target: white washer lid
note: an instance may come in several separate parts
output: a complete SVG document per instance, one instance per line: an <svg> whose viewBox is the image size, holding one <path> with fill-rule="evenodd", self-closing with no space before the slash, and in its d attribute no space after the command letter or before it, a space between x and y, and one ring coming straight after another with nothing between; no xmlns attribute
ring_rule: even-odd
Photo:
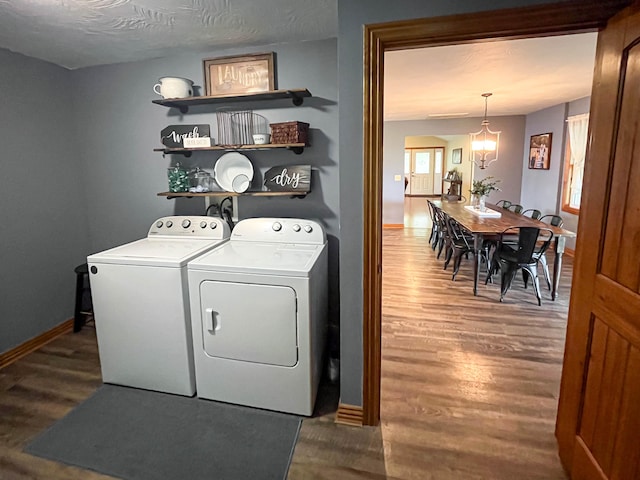
<svg viewBox="0 0 640 480"><path fill-rule="evenodd" d="M87 259L89 263L159 266L168 267L182 267L190 260L222 243L228 240L221 240L182 238L152 238L142 239L91 255Z"/></svg>
<svg viewBox="0 0 640 480"><path fill-rule="evenodd" d="M327 244L318 245L250 242L237 241L231 240L187 264L190 270L204 270L218 272L251 273L276 275L297 276L308 276L316 260Z"/></svg>

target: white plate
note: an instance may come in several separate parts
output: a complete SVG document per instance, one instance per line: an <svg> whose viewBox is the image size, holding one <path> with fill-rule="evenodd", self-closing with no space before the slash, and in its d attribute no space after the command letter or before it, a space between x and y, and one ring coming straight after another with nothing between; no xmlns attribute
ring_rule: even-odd
<svg viewBox="0 0 640 480"><path fill-rule="evenodd" d="M237 152L230 152L221 156L216 163L214 167L214 177L219 186L224 190L230 192L242 193L248 189L254 174L253 166L248 158L244 155ZM243 175L246 179L242 177L235 182L236 189L234 189L234 179Z"/></svg>

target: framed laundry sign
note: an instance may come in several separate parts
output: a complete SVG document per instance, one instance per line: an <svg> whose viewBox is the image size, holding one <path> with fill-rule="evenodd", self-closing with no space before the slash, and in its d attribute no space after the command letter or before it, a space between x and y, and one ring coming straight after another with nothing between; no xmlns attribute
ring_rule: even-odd
<svg viewBox="0 0 640 480"><path fill-rule="evenodd" d="M161 131L161 140L162 144L169 148L184 148L184 138L210 138L210 126L206 124L200 124L196 125L172 125L168 126Z"/></svg>
<svg viewBox="0 0 640 480"><path fill-rule="evenodd" d="M291 192L302 192L307 193L310 191L311 175L311 165L295 165L293 166L277 166L270 169L264 174L264 184L267 191L280 192L278 191Z"/></svg>
<svg viewBox="0 0 640 480"><path fill-rule="evenodd" d="M229 56L203 60L205 91L206 96L229 96L267 92L275 89L274 60L274 52L236 56Z"/></svg>

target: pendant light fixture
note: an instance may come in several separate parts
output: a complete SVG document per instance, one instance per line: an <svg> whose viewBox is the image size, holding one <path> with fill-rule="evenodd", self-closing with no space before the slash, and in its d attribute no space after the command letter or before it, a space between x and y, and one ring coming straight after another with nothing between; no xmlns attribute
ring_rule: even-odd
<svg viewBox="0 0 640 480"><path fill-rule="evenodd" d="M498 153L500 132L494 132L489 129L489 122L487 118L487 107L488 99L493 93L483 93L482 95L485 99L485 105L484 118L481 124L481 130L475 133L470 133L471 153L471 161L477 165L480 169L484 169L489 165L498 159Z"/></svg>

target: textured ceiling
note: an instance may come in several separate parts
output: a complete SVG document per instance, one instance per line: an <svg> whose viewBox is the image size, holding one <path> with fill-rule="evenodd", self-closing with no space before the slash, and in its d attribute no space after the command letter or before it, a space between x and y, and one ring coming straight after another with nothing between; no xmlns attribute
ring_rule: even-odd
<svg viewBox="0 0 640 480"><path fill-rule="evenodd" d="M385 120L409 120L435 118L429 115L449 114L453 117L481 117L484 113L484 100L480 94L487 92L494 93L488 100L488 116L511 115L522 115L590 95L592 84L597 33L582 34L519 40L489 42L389 52L385 56Z"/></svg>
<svg viewBox="0 0 640 480"><path fill-rule="evenodd" d="M90 66L141 60L191 51L245 47L337 37L337 0L0 0L0 47L72 69ZM386 53L385 62L385 120L408 120L429 118L429 114L466 114L458 116L482 116L484 107L483 92L493 92L488 108L489 116L524 114L590 95L596 34L586 34L417 49Z"/></svg>
<svg viewBox="0 0 640 480"><path fill-rule="evenodd" d="M72 69L96 65L139 60L169 55L188 49L198 50L324 39L337 36L337 0L0 0L0 47L22 54L51 62Z"/></svg>

